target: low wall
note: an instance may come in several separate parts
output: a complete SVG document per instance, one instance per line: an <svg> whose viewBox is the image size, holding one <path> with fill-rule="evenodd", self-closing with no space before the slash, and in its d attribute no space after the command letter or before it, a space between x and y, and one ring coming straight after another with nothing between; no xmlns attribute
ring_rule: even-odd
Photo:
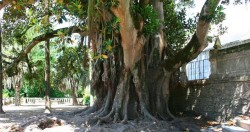
<svg viewBox="0 0 250 132"><path fill-rule="evenodd" d="M211 74L208 80L201 80L189 82L189 84L187 87L183 87L179 86L171 90L171 98L170 103L172 110L175 114L180 114L187 111L196 113L218 121L224 121L241 114L249 114L250 110L250 43L246 43L239 45L224 49L210 51Z"/></svg>
<svg viewBox="0 0 250 132"><path fill-rule="evenodd" d="M45 103L45 102L44 98L39 98L23 97L25 98L21 98L21 105L44 105ZM50 98L52 104L65 104L69 105L73 104L73 99L71 98ZM15 98L13 97L9 98L3 99L3 104L5 105L14 104L15 100L14 102ZM77 98L78 103L79 103L80 105L83 100L83 98Z"/></svg>

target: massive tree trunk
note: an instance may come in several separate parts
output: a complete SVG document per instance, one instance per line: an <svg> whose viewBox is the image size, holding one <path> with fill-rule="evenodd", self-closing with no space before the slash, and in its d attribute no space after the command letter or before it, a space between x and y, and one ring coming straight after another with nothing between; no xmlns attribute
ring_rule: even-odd
<svg viewBox="0 0 250 132"><path fill-rule="evenodd" d="M199 20L197 24L197 29L189 43L183 48L183 50L172 56L168 56L165 52L168 44L164 39L163 28L165 31L163 24L161 24L158 32L155 36L149 37L145 37L142 30L144 25L143 19L139 19L136 23L140 26L135 28L135 21L132 17L130 9L131 1L129 0L118 0L119 5L111 7L111 11L119 20L119 33L113 41L114 52L108 54L108 59L97 59L94 65L93 70L92 87L95 91L97 99L94 106L88 111L84 113L95 112L92 119L99 120L99 122L117 121L125 123L128 119L132 119L140 117L155 120L160 119L167 120L174 117L169 110L168 106L170 79L172 75L179 67L195 58L207 45L206 39L210 21L212 17L211 16L218 4L219 0L207 0L202 9ZM95 31L90 33L96 33L90 36L90 40L96 49L96 54L103 54L103 52L98 50L102 42L98 42L97 40L101 41L102 32L105 31L102 26L100 26L101 32ZM151 3L159 16L159 20L164 21L163 3L159 0L152 1ZM140 4L149 4L150 0L140 0ZM105 16L101 16L95 20L101 19L102 20L108 21ZM91 23L94 25L88 25L97 27L96 23ZM118 46L120 42L122 46ZM112 34L111 37L116 36Z"/></svg>
<svg viewBox="0 0 250 132"><path fill-rule="evenodd" d="M50 113L51 111L50 93L50 53L49 42L49 38L45 43L45 85L46 89L45 90L45 111L46 113Z"/></svg>
<svg viewBox="0 0 250 132"><path fill-rule="evenodd" d="M0 114L6 113L4 112L2 106L3 108L3 90L2 92L3 88L3 74L4 73L0 72ZM0 24L0 53L2 53L2 34L1 21ZM0 55L0 71L2 71L2 55Z"/></svg>

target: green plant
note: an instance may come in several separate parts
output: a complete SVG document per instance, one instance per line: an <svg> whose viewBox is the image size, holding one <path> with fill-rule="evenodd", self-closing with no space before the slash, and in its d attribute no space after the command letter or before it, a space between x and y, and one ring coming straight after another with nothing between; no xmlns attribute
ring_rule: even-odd
<svg viewBox="0 0 250 132"><path fill-rule="evenodd" d="M84 95L83 100L83 104L89 106L90 104L90 96L91 95L88 94Z"/></svg>
<svg viewBox="0 0 250 132"><path fill-rule="evenodd" d="M8 94L7 90L5 89L3 89L3 98L5 98L9 97Z"/></svg>
<svg viewBox="0 0 250 132"><path fill-rule="evenodd" d="M136 4L132 6L133 17L136 27L138 28L140 24L140 20L138 19L143 19L144 23L143 30L143 32L146 36L154 34L158 31L160 23L161 23L159 19L158 20L158 15L154 10L152 5L146 5L142 6L137 3Z"/></svg>
<svg viewBox="0 0 250 132"><path fill-rule="evenodd" d="M77 97L83 97L84 93L84 90L81 88L77 90Z"/></svg>
<svg viewBox="0 0 250 132"><path fill-rule="evenodd" d="M51 88L51 92L50 90L51 94L50 92L51 97L57 98L61 98L65 96L64 95L65 93L61 91L57 88Z"/></svg>
<svg viewBox="0 0 250 132"><path fill-rule="evenodd" d="M3 89L3 98L14 97L15 93L14 89L12 88L10 89Z"/></svg>

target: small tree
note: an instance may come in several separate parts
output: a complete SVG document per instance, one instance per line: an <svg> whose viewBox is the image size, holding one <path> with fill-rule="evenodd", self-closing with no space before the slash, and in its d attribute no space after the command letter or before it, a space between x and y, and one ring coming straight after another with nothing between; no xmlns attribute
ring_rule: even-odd
<svg viewBox="0 0 250 132"><path fill-rule="evenodd" d="M61 90L65 91L68 87L70 89L72 94L71 94L73 101L73 105L77 105L78 103L76 97L77 99L77 93L76 95L77 89L82 85L80 84L84 84L86 76L86 70L84 70L80 64L82 63L81 54L82 56L81 51L79 48L75 47L67 47L66 49L65 47L62 55L58 57L55 68L56 70L56 76L55 83L59 86Z"/></svg>

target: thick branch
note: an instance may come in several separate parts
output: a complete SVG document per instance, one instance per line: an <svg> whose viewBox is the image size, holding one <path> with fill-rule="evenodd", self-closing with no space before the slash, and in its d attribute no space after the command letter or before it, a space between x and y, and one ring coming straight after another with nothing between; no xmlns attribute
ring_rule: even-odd
<svg viewBox="0 0 250 132"><path fill-rule="evenodd" d="M172 57L168 59L164 62L163 63L164 68L168 71L173 71L177 69L182 65L196 58L199 54L201 52L207 47L207 35L209 28L210 23L214 15L216 8L218 5L220 1L221 0L207 0L203 6L203 7L200 14L199 20L197 24L197 29L189 43L185 46L183 50L182 50Z"/></svg>
<svg viewBox="0 0 250 132"><path fill-rule="evenodd" d="M141 30L143 26L143 22L141 20L139 29L138 31L135 27L130 11L130 0L119 0L119 5L116 7L111 7L112 12L116 15L115 16L119 18L120 22L119 24L123 50L124 56L124 64L126 69L132 69L135 63L140 59L141 55L141 51L144 45L144 39L143 35L139 36L138 35L139 30L140 30Z"/></svg>
<svg viewBox="0 0 250 132"><path fill-rule="evenodd" d="M122 38L122 47L126 49L132 47L129 45L133 45L133 43L128 43L126 42L134 38L132 37L138 35L133 33L133 32L135 28L134 23L133 25L133 20L129 10L130 6L130 0L119 0L119 4L118 7L112 7L111 9L115 16L119 18L120 22L120 31ZM132 33L134 34L131 34Z"/></svg>
<svg viewBox="0 0 250 132"><path fill-rule="evenodd" d="M18 57L13 61L11 65L10 65L3 71L1 71L1 73L5 72L7 70L12 67L17 65L32 49L34 47L39 43L48 39L50 39L58 36L57 32L58 34L58 32L63 30L71 28L70 29L74 28L73 29L73 32L75 28L76 29L78 28L75 26L71 26L73 27L68 27L60 29L54 30L45 34L43 34L32 39L32 40L29 44L25 49L24 51L20 53ZM77 29L76 31L78 31Z"/></svg>

